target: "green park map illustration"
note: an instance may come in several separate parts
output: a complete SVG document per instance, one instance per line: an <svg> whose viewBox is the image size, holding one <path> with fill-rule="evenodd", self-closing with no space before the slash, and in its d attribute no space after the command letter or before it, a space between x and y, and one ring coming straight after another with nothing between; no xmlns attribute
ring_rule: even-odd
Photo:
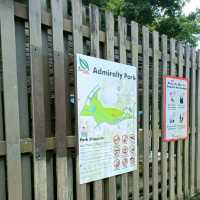
<svg viewBox="0 0 200 200"><path fill-rule="evenodd" d="M93 116L95 120L98 125L102 123L115 124L116 124L123 120L130 119L134 116L133 115L131 112L127 112L118 108L111 107L107 107L103 105L103 104L99 98L99 92L100 88L99 88L95 90L94 89L92 90L93 94L88 96L87 99L86 103L83 108L81 112L81 116Z"/></svg>

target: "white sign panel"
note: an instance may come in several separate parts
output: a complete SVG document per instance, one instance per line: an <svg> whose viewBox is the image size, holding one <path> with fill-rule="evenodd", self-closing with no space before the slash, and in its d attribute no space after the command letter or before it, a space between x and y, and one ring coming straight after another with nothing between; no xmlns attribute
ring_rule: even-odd
<svg viewBox="0 0 200 200"><path fill-rule="evenodd" d="M164 140L167 141L174 141L180 139L186 139L188 135L188 83L187 79L183 78L174 77L170 76L166 76L165 78L164 76L164 135Z"/></svg>
<svg viewBox="0 0 200 200"><path fill-rule="evenodd" d="M83 55L77 53L77 70L78 120L79 146L79 156L80 184L81 184L132 171L136 169L137 153L137 71L136 67L113 62Z"/></svg>

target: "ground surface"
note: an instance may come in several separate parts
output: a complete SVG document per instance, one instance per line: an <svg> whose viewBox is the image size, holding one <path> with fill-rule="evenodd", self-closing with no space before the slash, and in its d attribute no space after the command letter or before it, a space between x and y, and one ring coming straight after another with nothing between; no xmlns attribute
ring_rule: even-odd
<svg viewBox="0 0 200 200"><path fill-rule="evenodd" d="M200 200L200 194L196 195L195 196L190 199L192 200Z"/></svg>

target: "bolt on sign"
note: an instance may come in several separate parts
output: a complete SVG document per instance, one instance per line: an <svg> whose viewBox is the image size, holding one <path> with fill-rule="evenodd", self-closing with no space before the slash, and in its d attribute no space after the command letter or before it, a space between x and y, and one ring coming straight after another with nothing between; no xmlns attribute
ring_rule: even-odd
<svg viewBox="0 0 200 200"><path fill-rule="evenodd" d="M137 166L137 71L136 67L87 56L79 54L77 54L77 92L78 131L79 153L80 184L86 183L125 173L136 170Z"/></svg>
<svg viewBox="0 0 200 200"><path fill-rule="evenodd" d="M164 90L163 88L164 94L164 121L163 125L164 141L175 141L181 139L186 139L188 136L188 80L185 78L176 77L170 76L165 76L164 79Z"/></svg>

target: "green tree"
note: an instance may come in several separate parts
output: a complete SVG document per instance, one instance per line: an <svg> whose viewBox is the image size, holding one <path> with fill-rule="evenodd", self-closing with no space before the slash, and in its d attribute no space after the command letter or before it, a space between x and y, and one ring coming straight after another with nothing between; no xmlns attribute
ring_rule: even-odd
<svg viewBox="0 0 200 200"><path fill-rule="evenodd" d="M200 8L190 14L189 16L184 16L182 9L185 4L191 0L85 0L85 3L94 3L103 8L111 10L116 16L119 15L125 16L129 22L132 20L136 21L141 24L148 26L152 30L156 30L163 34L165 34L171 37L188 42L195 46L196 45L200 35Z"/></svg>

